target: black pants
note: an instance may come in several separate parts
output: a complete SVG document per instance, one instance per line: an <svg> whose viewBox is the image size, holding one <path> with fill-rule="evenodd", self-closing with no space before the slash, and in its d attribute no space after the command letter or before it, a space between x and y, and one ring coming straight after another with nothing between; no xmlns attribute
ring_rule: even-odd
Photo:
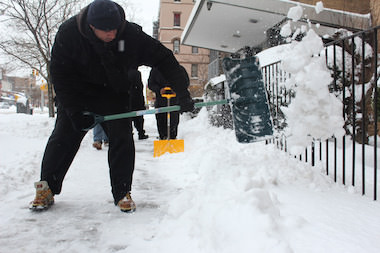
<svg viewBox="0 0 380 253"><path fill-rule="evenodd" d="M137 117L133 117L132 119L134 127L137 129L139 136L143 136L145 134L144 125L144 120L143 116L139 116Z"/></svg>
<svg viewBox="0 0 380 253"><path fill-rule="evenodd" d="M156 114L157 128L159 133L160 139L167 139L167 113L158 113L160 114ZM175 139L177 135L179 120L179 112L170 112L170 139Z"/></svg>
<svg viewBox="0 0 380 253"><path fill-rule="evenodd" d="M87 132L82 132L76 131L73 127L70 119L64 110L58 108L57 117L54 129L48 141L43 158L41 169L41 180L47 181L51 189L54 194L59 194L61 191L63 180L80 146L82 140ZM111 185L115 204L121 199L131 190L132 178L134 169L135 157L135 150L132 132L132 128L130 119L122 119L104 122L101 124L109 139L108 161ZM86 178L81 179L86 181Z"/></svg>

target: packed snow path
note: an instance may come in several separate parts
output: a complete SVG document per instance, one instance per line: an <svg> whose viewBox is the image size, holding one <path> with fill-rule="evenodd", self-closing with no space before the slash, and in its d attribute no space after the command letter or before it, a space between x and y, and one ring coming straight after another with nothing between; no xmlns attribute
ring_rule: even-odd
<svg viewBox="0 0 380 253"><path fill-rule="evenodd" d="M0 200L2 204L0 211L0 252L129 252L133 253L160 252L202 252L207 253L234 252L274 252L299 252L374 253L380 250L380 203L333 182L322 173L321 166L312 167L288 156L271 145L261 143L243 144L236 142L234 132L208 126L206 112L202 111L198 117L192 120L182 117L178 137L185 140L185 153L167 154L158 158L153 158L153 141L157 136L154 116L145 116L145 127L151 138L141 141L136 140L136 165L132 195L137 205L137 211L132 214L121 213L114 205L110 191L106 149L99 151L92 148L92 132L87 135L65 179L61 195L55 196L56 204L46 212L33 213L28 210L28 204L34 196L33 182L39 179L40 164L46 142L54 125L54 119L49 119L46 114L26 115L0 112Z"/></svg>

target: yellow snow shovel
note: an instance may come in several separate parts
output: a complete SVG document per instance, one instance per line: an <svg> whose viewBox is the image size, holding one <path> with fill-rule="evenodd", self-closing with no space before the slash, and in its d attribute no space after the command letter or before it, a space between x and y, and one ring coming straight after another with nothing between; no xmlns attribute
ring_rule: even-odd
<svg viewBox="0 0 380 253"><path fill-rule="evenodd" d="M171 153L175 153L184 152L184 140L172 139L170 139L170 112L167 112L167 140L155 140L154 143L154 152L153 156L156 157L160 156L166 153L167 152ZM176 96L176 93L169 87L165 87L164 90L165 90L164 94L161 94L161 96L167 98L167 105L170 106L170 99Z"/></svg>

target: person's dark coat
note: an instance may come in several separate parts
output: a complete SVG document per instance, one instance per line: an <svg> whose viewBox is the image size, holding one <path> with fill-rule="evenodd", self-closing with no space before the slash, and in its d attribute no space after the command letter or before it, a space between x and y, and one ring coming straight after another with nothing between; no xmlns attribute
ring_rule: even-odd
<svg viewBox="0 0 380 253"><path fill-rule="evenodd" d="M108 43L103 42L97 38L87 23L86 18L88 7L82 10L81 13L64 22L59 29L52 51L52 59L50 67L51 80L55 88L58 104L67 112L69 116L84 110L91 110L102 113L99 103L103 101L100 96L107 102L111 99L115 108L114 113L118 113L121 107L125 110L129 110L129 97L128 71L136 66L145 65L158 68L159 70L171 84L178 97L190 97L186 84L186 77L171 51L156 40L144 33L138 25L126 21L123 9L119 6L123 21L114 40Z"/></svg>
<svg viewBox="0 0 380 253"><path fill-rule="evenodd" d="M148 88L154 92L155 92L156 98L155 103L155 107L162 107L167 106L167 100L166 98L161 96L160 91L162 88L167 87L173 88L174 85L169 82L160 72L158 68L152 68L148 79ZM182 65L181 70L184 74L186 78L186 89L189 85L189 79L185 69ZM173 105L177 105L178 103L178 96L171 98L170 104Z"/></svg>
<svg viewBox="0 0 380 253"><path fill-rule="evenodd" d="M145 108L145 101L143 93L143 89L144 87L141 79L141 75L140 71L133 69L131 69L128 73L128 77L130 84L130 106L131 110L144 110Z"/></svg>
<svg viewBox="0 0 380 253"><path fill-rule="evenodd" d="M176 105L179 103L178 99L178 95L175 97L170 99L169 104L167 98L161 96L160 92L162 88L167 87L173 88L176 84L173 84L169 81L161 74L159 69L155 68L152 68L148 80L148 88L155 92L156 97L155 104L155 108L164 107L170 105ZM157 128L159 134L159 138L162 140L169 138L170 139L175 139L177 135L178 129L179 119L180 121L179 112L177 111L170 113L170 123L169 134L167 128L167 113L160 113L156 114ZM180 70L186 77L186 89L189 85L189 80L185 68L181 65Z"/></svg>

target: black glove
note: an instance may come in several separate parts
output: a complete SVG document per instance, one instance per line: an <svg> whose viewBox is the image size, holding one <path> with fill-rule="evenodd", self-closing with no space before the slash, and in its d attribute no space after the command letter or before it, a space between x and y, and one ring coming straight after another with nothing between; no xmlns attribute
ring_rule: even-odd
<svg viewBox="0 0 380 253"><path fill-rule="evenodd" d="M78 131L88 131L84 129L88 129L91 128L94 126L95 122L94 117L90 115L84 115L83 112L76 112L71 115L70 116L74 129Z"/></svg>
<svg viewBox="0 0 380 253"><path fill-rule="evenodd" d="M187 96L183 97L179 97L178 99L179 101L180 111L181 113L186 112L190 112L194 111L194 102L191 97Z"/></svg>

